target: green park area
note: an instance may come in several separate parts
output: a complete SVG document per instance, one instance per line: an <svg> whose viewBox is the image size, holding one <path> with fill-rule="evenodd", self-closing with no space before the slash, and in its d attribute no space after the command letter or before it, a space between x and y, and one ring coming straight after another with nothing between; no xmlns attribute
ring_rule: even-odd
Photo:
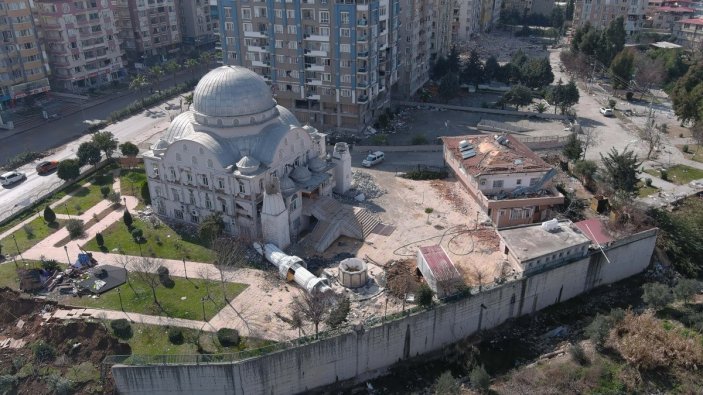
<svg viewBox="0 0 703 395"><path fill-rule="evenodd" d="M117 289L110 290L96 298L86 297L78 298L70 297L63 301L71 305L131 312L152 315L162 315L175 318L198 320L209 320L222 309L226 306L224 296L229 300L233 299L248 286L244 284L234 283L222 283L217 281L171 277L172 283L167 287L160 283L156 274L129 273L129 283L123 285ZM154 289L158 306L154 300L151 285L155 285ZM147 281L144 276L149 276L157 281Z"/></svg>
<svg viewBox="0 0 703 395"><path fill-rule="evenodd" d="M66 214L66 210L71 215L80 215L88 210L104 199L101 191L102 186L108 186L112 191L113 177L111 173L102 175L98 175L89 179L90 185L86 186L81 186L70 193L72 197L54 209L59 214Z"/></svg>
<svg viewBox="0 0 703 395"><path fill-rule="evenodd" d="M678 164L664 170L656 169L646 169L645 172L649 174L678 185L686 184L694 180L703 179L703 170L684 165Z"/></svg>
<svg viewBox="0 0 703 395"><path fill-rule="evenodd" d="M676 146L684 153L684 156L688 159L693 160L699 162L703 162L703 151L701 146L697 144L689 144L687 145L680 145Z"/></svg>
<svg viewBox="0 0 703 395"><path fill-rule="evenodd" d="M135 242L129 230L122 221L115 222L102 232L104 247L100 248L94 238L82 247L90 251L111 251L115 249L120 253L137 256L141 255L167 259L184 259L192 261L210 263L215 260L215 253L206 247L204 242L200 240L197 234L191 235L184 231L178 232L163 223L155 226L135 217L132 227L143 230L143 241L139 243Z"/></svg>
<svg viewBox="0 0 703 395"><path fill-rule="evenodd" d="M48 236L60 229L63 226L64 220L59 220L47 225L42 217L37 217L0 241L2 248L1 253L15 255L29 249Z"/></svg>
<svg viewBox="0 0 703 395"><path fill-rule="evenodd" d="M653 194L658 192L660 190L659 189L655 187L650 185L646 185L644 182L640 181L637 185L638 190L638 196L641 197L645 197Z"/></svg>

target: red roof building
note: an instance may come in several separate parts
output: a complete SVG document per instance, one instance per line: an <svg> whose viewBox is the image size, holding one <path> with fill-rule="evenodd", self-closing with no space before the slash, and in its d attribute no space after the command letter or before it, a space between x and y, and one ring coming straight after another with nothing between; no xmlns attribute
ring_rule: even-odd
<svg viewBox="0 0 703 395"><path fill-rule="evenodd" d="M433 290L438 297L441 298L448 296L458 291L462 282L460 274L444 250L440 245L420 247L417 254L417 265L429 287Z"/></svg>

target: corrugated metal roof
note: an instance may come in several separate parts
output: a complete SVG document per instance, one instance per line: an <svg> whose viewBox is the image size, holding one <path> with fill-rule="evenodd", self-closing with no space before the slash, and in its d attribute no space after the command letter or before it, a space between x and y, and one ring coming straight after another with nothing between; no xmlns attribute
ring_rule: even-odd
<svg viewBox="0 0 703 395"><path fill-rule="evenodd" d="M444 250L440 245L430 246L420 247L419 250L426 262L428 267L437 281L447 281L459 278L460 276L456 268Z"/></svg>

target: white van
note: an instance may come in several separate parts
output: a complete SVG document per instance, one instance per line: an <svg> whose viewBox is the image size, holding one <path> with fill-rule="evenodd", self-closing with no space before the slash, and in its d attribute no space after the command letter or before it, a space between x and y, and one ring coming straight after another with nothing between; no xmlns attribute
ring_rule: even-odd
<svg viewBox="0 0 703 395"><path fill-rule="evenodd" d="M362 161L362 166L366 167L370 167L379 163L383 161L384 159L384 153L381 151L376 151L372 153L369 153L367 157Z"/></svg>

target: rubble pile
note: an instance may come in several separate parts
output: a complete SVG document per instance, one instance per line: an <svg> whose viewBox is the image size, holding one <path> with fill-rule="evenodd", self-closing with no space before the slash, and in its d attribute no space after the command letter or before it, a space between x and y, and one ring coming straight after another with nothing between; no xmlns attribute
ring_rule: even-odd
<svg viewBox="0 0 703 395"><path fill-rule="evenodd" d="M351 194L356 197L359 193L364 194L366 199L373 199L381 196L387 192L387 191L379 187L376 183L374 179L370 174L360 171L352 171L352 181L351 185L353 193Z"/></svg>

